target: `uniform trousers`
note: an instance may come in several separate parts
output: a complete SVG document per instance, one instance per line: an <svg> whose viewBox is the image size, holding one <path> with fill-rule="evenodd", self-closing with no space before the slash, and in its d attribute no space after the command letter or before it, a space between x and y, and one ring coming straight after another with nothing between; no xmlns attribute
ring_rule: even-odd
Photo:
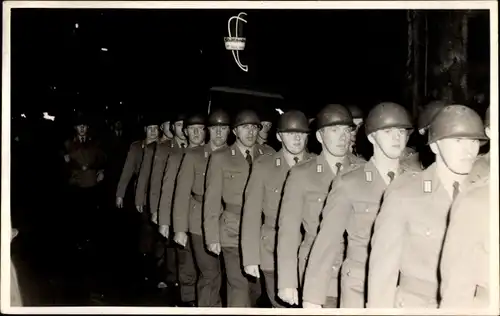
<svg viewBox="0 0 500 316"><path fill-rule="evenodd" d="M221 274L220 260L217 256L213 255L205 248L205 244L202 235L190 234L192 244L192 248L195 259L196 266L198 267L199 275L197 283L198 301L198 307L221 307L221 295L220 297L222 277Z"/></svg>
<svg viewBox="0 0 500 316"><path fill-rule="evenodd" d="M178 267L178 271L180 291L180 297L182 302L191 302L196 301L196 289L197 273L193 255L192 250L191 243L187 242L185 247L179 246L175 249L177 249Z"/></svg>
<svg viewBox="0 0 500 316"><path fill-rule="evenodd" d="M224 262L226 270L227 282L227 297L228 307L257 307L257 301L261 294L261 285L259 279L253 280L249 280L244 274L240 254L238 247L222 247L222 253L224 258Z"/></svg>

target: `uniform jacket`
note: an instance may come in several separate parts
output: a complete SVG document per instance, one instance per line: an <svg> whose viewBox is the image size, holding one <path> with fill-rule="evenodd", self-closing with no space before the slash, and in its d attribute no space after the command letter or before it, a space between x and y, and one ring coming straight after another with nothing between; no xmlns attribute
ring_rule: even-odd
<svg viewBox="0 0 500 316"><path fill-rule="evenodd" d="M251 174L245 194L245 202L242 221L242 239L241 237L243 265L260 265L262 270L271 271L275 270L275 258L274 260L275 249L276 229L279 206L281 201L282 193L285 181L291 167L288 164L285 159L283 149L271 156L265 155L256 161ZM306 153L303 160L308 159L313 155ZM262 214L265 220L262 223Z"/></svg>
<svg viewBox="0 0 500 316"><path fill-rule="evenodd" d="M101 149L100 144L88 137L86 141L83 143L76 137L73 139L65 142L65 152L70 156L70 161L67 165L70 173L70 184L83 188L92 187L97 184L97 171L104 169L106 157L104 151Z"/></svg>
<svg viewBox="0 0 500 316"><path fill-rule="evenodd" d="M117 188L116 197L124 198L128 185L130 181L134 175L138 175L141 166L143 155L143 150L144 146L142 140L136 141L131 144L123 168Z"/></svg>
<svg viewBox="0 0 500 316"><path fill-rule="evenodd" d="M135 197L135 205L141 206L145 206L147 201L147 194L149 189L150 181L151 175L152 177L151 171L154 159L159 146L158 142L155 141L148 144L144 144L143 155L142 161L138 176Z"/></svg>
<svg viewBox="0 0 500 316"><path fill-rule="evenodd" d="M176 142L173 142L168 153L165 152L168 156L165 167L161 184L161 190L158 210L159 214L159 225L171 225L172 217L172 208L175 190L177 183L177 176L186 152L190 152L196 148L180 148ZM156 191L159 188L155 188ZM161 159L163 159L163 155Z"/></svg>
<svg viewBox="0 0 500 316"><path fill-rule="evenodd" d="M204 206L204 220L205 240L208 245L216 243L220 243L223 247L239 247L240 222L243 203L244 193L249 176L250 170L248 163L238 147L236 143L229 147L213 154L210 160L207 174L206 187ZM274 151L256 143L253 150L253 165L261 155L272 155Z"/></svg>
<svg viewBox="0 0 500 316"><path fill-rule="evenodd" d="M324 304L328 293L329 283L326 277L331 270L336 268L336 264L342 255L342 244L344 232L348 232L347 258L356 262L361 266L367 264L368 252L368 247L374 222L380 207L382 197L387 185L371 159L363 166L336 178L333 184L322 213L323 218L319 232L311 251L307 267L303 295L304 300L316 304ZM402 162L398 174L409 171L416 171ZM352 276L359 279L363 286L365 279L365 272L362 268L359 275Z"/></svg>
<svg viewBox="0 0 500 316"><path fill-rule="evenodd" d="M442 278L441 285L441 308L489 308L490 277L489 273L490 247L489 241L490 237L490 195L489 172L489 161L484 156L477 160L473 170L474 184L465 192L457 197L451 210L450 220L443 249L440 269Z"/></svg>
<svg viewBox="0 0 500 316"><path fill-rule="evenodd" d="M311 247L318 230L321 211L324 207L325 199L335 176L327 162L323 152L321 154L299 164L292 169L285 185L283 200L280 208L277 251L278 269L278 288L299 288L298 274L299 260L305 265ZM366 161L357 158L353 154L345 157L340 174L357 167ZM301 227L306 231L302 237Z"/></svg>
<svg viewBox="0 0 500 316"><path fill-rule="evenodd" d="M381 209L375 223L374 233L371 243L371 251L368 272L368 298L367 307L378 307L387 308L400 307L437 307L438 279L438 263L445 234L447 217L452 203L451 197L441 183L436 173L436 162L420 173L408 172L396 179L386 191ZM470 185L467 181L462 184L461 193ZM400 279L398 288L398 275Z"/></svg>
<svg viewBox="0 0 500 316"><path fill-rule="evenodd" d="M174 232L190 232L197 235L202 235L202 215L203 197L205 190L205 177L212 149L210 144L194 148L191 150L187 150L177 177L177 185L175 189L173 209L173 226ZM219 149L220 151L227 145Z"/></svg>

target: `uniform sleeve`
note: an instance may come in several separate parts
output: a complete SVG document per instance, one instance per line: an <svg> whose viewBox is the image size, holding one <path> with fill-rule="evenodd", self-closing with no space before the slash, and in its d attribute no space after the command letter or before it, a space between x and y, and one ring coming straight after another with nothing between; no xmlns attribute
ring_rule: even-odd
<svg viewBox="0 0 500 316"><path fill-rule="evenodd" d="M136 189L135 196L135 205L141 206L145 206L147 197L150 179L151 173L152 164L152 160L154 159L153 155L153 151L150 147L146 147L145 153L141 167L139 171Z"/></svg>
<svg viewBox="0 0 500 316"><path fill-rule="evenodd" d="M277 255L278 277L278 289L291 288L298 288L298 251L302 238L301 230L302 218L302 211L304 195L303 180L301 173L296 170L292 169L289 177L286 182L279 217Z"/></svg>
<svg viewBox="0 0 500 316"><path fill-rule="evenodd" d="M397 190L392 190L385 193L383 202L381 209L375 222L374 232L371 243L372 248L369 261L368 290L368 297L367 308L394 308L396 290L399 273L404 240L405 239L406 221L404 211L404 206L400 199Z"/></svg>
<svg viewBox="0 0 500 316"><path fill-rule="evenodd" d="M188 232L189 219L190 205L191 193L194 182L195 170L194 158L192 154L186 154L182 162L177 178L177 184L175 190L175 197L173 211L173 226L174 232Z"/></svg>
<svg viewBox="0 0 500 316"><path fill-rule="evenodd" d="M260 264L260 231L262 223L262 216L264 193L264 179L266 171L262 163L257 163L252 171L245 193L245 201L242 219L242 233L241 241L243 266Z"/></svg>
<svg viewBox="0 0 500 316"><path fill-rule="evenodd" d="M342 177L337 177L333 184L322 213L323 218L318 235L316 237L309 258L304 281L303 300L312 303L321 305L325 304L326 298L330 284L330 280L329 276L333 267L336 266L336 262L342 259L343 251L342 247L343 241L343 234L346 229L349 218L351 214L352 206L349 200L345 189L346 183L342 181Z"/></svg>
<svg viewBox="0 0 500 316"><path fill-rule="evenodd" d="M138 145L132 144L128 152L127 156L120 178L117 188L116 197L124 198L126 190L134 172L134 167L138 160L140 155L137 149L135 147Z"/></svg>
<svg viewBox="0 0 500 316"><path fill-rule="evenodd" d="M163 179L165 169L167 160L169 156L169 152L165 152L164 148L158 148L157 159L154 159L153 164L152 172L151 176L149 198L151 210L153 212L157 212L159 207L159 202L161 194Z"/></svg>
<svg viewBox="0 0 500 316"><path fill-rule="evenodd" d="M209 164L207 174L204 207L204 219L205 241L207 245L218 243L220 243L219 228L219 219L222 212L222 197L223 179L222 160L223 156L219 154L212 154Z"/></svg>
<svg viewBox="0 0 500 316"><path fill-rule="evenodd" d="M166 170L163 179L162 189L159 208L159 221L160 225L171 225L172 205L175 186L176 178L181 158L179 154L173 154L169 156L167 161Z"/></svg>

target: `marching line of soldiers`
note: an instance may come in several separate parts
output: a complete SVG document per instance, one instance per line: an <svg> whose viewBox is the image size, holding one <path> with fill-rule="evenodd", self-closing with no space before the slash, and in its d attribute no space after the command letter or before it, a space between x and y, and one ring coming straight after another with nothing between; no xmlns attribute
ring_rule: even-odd
<svg viewBox="0 0 500 316"><path fill-rule="evenodd" d="M414 127L406 108L386 101L375 106L365 118L359 108L334 104L326 105L315 118L315 136L321 147L320 154L311 153L307 148L311 124L301 111L289 110L279 117L276 136L282 146L278 152L266 144L271 122L264 125L256 112L246 109L239 112L232 121L224 110L213 110L207 119L202 114L181 115L162 123L151 117L144 125L146 138L131 144L116 192L116 206L122 208L127 186L135 174L135 207L142 216L144 225L159 232L163 238L158 256L164 261L166 277L158 286L180 288L180 306L222 307L221 287L226 280L227 307L258 307L259 298L266 294L273 307L336 308L392 308L488 306L489 215L489 154L479 155L480 142L487 141L489 133L489 109L485 126L477 113L466 106L432 102L419 115L418 132L426 136L435 161L424 169L417 152L406 146ZM367 161L357 154L356 133L362 124L374 154ZM231 131L237 140L231 145L227 143ZM145 242L144 253L152 252L151 243Z"/></svg>

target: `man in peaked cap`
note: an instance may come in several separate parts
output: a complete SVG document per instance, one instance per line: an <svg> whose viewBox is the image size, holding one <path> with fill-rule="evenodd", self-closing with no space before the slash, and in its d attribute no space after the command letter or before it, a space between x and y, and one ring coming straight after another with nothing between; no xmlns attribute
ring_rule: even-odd
<svg viewBox="0 0 500 316"><path fill-rule="evenodd" d="M422 172L418 173L409 172L399 177L385 192L382 206L375 223L374 233L371 244L372 248L369 261L368 290L368 308L436 308L438 304L439 278L438 274L440 257L450 209L453 203L469 190L474 182L478 181L478 175L470 174L479 150L479 141L486 139L481 118L471 109L462 105L450 105L442 109L430 124L429 131L429 144L436 157L436 162Z"/></svg>
<svg viewBox="0 0 500 316"><path fill-rule="evenodd" d="M490 193L490 165L489 152L476 160L471 173L476 179L469 190L456 199L451 209L450 222L447 230L442 252L442 258L440 266L441 278L440 291L441 297L440 308L486 308L490 307L489 295L490 289L489 263L490 257ZM486 136L490 138L490 109L488 107L484 123Z"/></svg>
<svg viewBox="0 0 500 316"><path fill-rule="evenodd" d="M322 213L323 220L318 235L312 248L306 273L303 296L304 307L317 307L323 305L327 298L329 285L326 277L339 260L342 260L343 250L341 246L344 239L344 232L347 231L347 255L342 265L340 308L364 308L365 302L365 278L369 244L372 226L380 206L380 201L384 191L393 179L412 169L401 162L401 153L406 146L408 130L412 128L410 117L404 108L397 104L388 102L379 104L371 110L366 119L366 131L369 141L373 144L374 154L364 166L335 178Z"/></svg>
<svg viewBox="0 0 500 316"><path fill-rule="evenodd" d="M279 206L281 199L283 187L290 169L299 162L309 159L310 155L305 150L306 141L309 130L307 119L303 113L299 111L291 110L283 114L279 120L277 138L283 145L280 151L272 155L264 155L256 161L246 189L242 223L241 241L242 257L244 269L247 274L257 278L261 277L260 269L262 270L267 292L273 307L285 307L277 301L277 293L275 279L275 246L276 228ZM260 219L264 215L264 222Z"/></svg>
<svg viewBox="0 0 500 316"><path fill-rule="evenodd" d="M226 269L227 279L228 307L255 307L257 299L260 295L260 284L247 279L242 269L239 247L240 223L241 214L243 207L243 197L245 188L254 163L262 155L272 155L274 151L256 143L258 133L260 129L260 119L254 111L248 110L242 110L236 115L233 126L233 132L236 137L236 142L231 146L213 153L210 160L207 175L204 205L204 222L205 238L207 249L218 256L222 251Z"/></svg>
<svg viewBox="0 0 500 316"><path fill-rule="evenodd" d="M189 147L171 151L168 158L162 182L160 203L158 212L159 216L160 232L164 237L168 238L171 231L172 211L172 207L174 200L174 194L180 179L178 176L180 168L186 156L186 152L190 152L196 148L201 147L205 144L205 117L200 114L192 114L184 122L184 132L189 141ZM181 306L196 306L196 269L191 248L191 244L187 242L187 235L175 234L174 240L179 247L176 248L179 268L179 280L181 300ZM186 209L181 210L186 212Z"/></svg>
<svg viewBox="0 0 500 316"><path fill-rule="evenodd" d="M285 185L279 216L278 240L277 249L278 295L281 300L291 305L299 305L304 273L309 252L316 236L320 218L320 214L333 179L337 176L361 165L364 161L352 155L348 155L348 149L351 130L353 126L353 120L350 112L344 106L337 104L326 105L318 114L316 120L317 126L316 137L323 147L320 155L315 156L292 168ZM332 281L332 285L327 306L336 307L337 296L337 270L323 277ZM302 235L301 228L306 232Z"/></svg>
<svg viewBox="0 0 500 316"><path fill-rule="evenodd" d="M210 142L204 146L200 146L187 150L177 177L177 183L175 191L172 222L175 235L174 239L183 246L191 249L193 255L199 271L197 283L197 307L221 307L220 291L221 287L221 271L219 258L208 252L205 247L202 230L202 215L203 197L205 190L205 176L209 160L212 153L227 147L227 140L230 130L230 117L224 110L214 110L208 118L208 128L210 135Z"/></svg>

